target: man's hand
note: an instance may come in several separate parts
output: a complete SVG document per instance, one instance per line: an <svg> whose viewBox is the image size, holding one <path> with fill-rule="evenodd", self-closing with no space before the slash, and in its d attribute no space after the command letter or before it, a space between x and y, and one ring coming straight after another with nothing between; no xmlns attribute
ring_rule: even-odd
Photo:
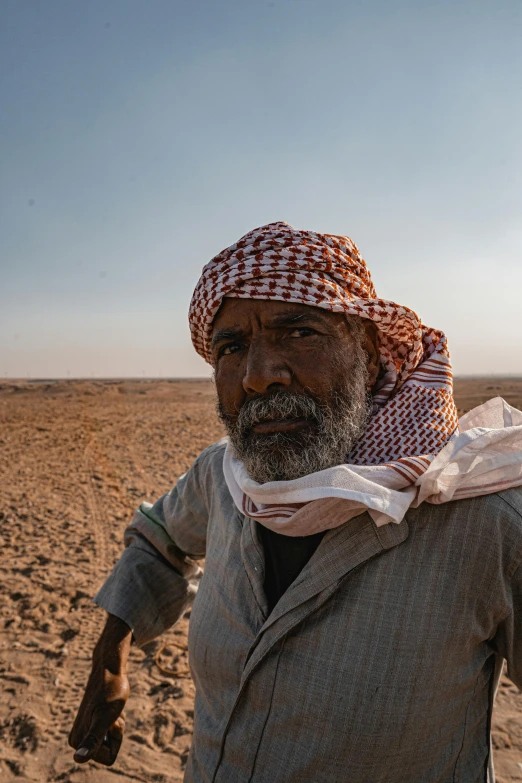
<svg viewBox="0 0 522 783"><path fill-rule="evenodd" d="M92 759L109 767L116 759L121 744L125 723L125 719L122 711L130 693L127 675L127 661L132 639L132 631L121 619L109 614L107 622L94 651L92 669L81 704L69 736L69 744L76 749L74 760L80 764Z"/></svg>

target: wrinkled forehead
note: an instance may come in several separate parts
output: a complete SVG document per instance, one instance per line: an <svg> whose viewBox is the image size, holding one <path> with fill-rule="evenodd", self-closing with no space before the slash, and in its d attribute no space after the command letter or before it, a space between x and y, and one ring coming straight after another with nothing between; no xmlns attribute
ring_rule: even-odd
<svg viewBox="0 0 522 783"><path fill-rule="evenodd" d="M212 327L212 340L221 328L233 325L245 325L253 321L263 326L275 326L303 322L326 324L354 319L343 311L332 311L311 305L300 303L266 299L248 299L228 297L223 300L213 320Z"/></svg>
<svg viewBox="0 0 522 783"><path fill-rule="evenodd" d="M280 314L291 315L296 315L300 314L318 318L328 318L332 316L331 312L313 305L297 302L279 300L270 298L262 299L240 298L232 295L224 298L213 320L212 329L215 329L218 324L225 319L234 318L247 318L253 315L264 320Z"/></svg>

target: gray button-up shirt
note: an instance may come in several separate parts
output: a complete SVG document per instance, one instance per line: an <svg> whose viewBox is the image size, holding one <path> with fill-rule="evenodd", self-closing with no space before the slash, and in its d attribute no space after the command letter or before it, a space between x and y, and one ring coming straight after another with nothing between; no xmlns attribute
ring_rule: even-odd
<svg viewBox="0 0 522 783"><path fill-rule="evenodd" d="M174 623L192 600L200 573L196 560L206 556L205 569L192 610L189 635L189 657L196 688L194 738L185 776L185 783L484 783L488 778L490 716L499 661L506 658L511 679L522 687L522 490L518 490L410 510L402 523L377 528L366 513L327 533L301 573L269 614L263 587L264 557L255 522L242 515L232 503L222 472L223 442L204 451L174 489L152 506L143 504L126 532L126 549L95 601L127 622L141 645Z"/></svg>

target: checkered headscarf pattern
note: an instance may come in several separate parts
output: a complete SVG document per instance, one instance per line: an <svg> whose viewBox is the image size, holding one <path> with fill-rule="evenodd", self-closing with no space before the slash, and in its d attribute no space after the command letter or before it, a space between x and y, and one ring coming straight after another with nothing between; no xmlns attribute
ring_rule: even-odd
<svg viewBox="0 0 522 783"><path fill-rule="evenodd" d="M279 300L306 304L371 319L379 330L381 363L384 371L374 391L374 413L365 433L349 459L352 464L381 464L413 457L402 469L417 476L426 469L429 459L419 461L419 455L435 455L443 446L457 427L457 411L453 400L451 367L444 333L423 326L417 315L409 308L378 298L368 269L356 246L349 237L297 230L282 221L256 228L217 255L205 266L192 298L189 315L192 340L197 351L207 362L212 363L210 344L213 321L224 297Z"/></svg>

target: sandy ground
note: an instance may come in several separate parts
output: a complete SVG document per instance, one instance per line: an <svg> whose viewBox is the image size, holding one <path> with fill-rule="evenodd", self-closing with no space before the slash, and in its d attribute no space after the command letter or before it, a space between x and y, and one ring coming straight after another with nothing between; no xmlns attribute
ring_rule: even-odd
<svg viewBox="0 0 522 783"><path fill-rule="evenodd" d="M204 447L223 434L214 412L212 385L208 382L4 382L0 386L0 781L108 783L138 781L169 783L181 780L191 739L194 689L187 670L186 637L188 618L144 650L133 649L130 664L132 696L128 706L126 737L116 766L108 769L92 764L82 768L74 763L66 739L89 671L91 651L105 616L89 600L120 553L123 529L141 499L154 499L168 490ZM504 677L496 706L494 732L495 757L499 783L522 781L522 694ZM462 412L498 394L522 409L522 380L457 380L455 393Z"/></svg>

